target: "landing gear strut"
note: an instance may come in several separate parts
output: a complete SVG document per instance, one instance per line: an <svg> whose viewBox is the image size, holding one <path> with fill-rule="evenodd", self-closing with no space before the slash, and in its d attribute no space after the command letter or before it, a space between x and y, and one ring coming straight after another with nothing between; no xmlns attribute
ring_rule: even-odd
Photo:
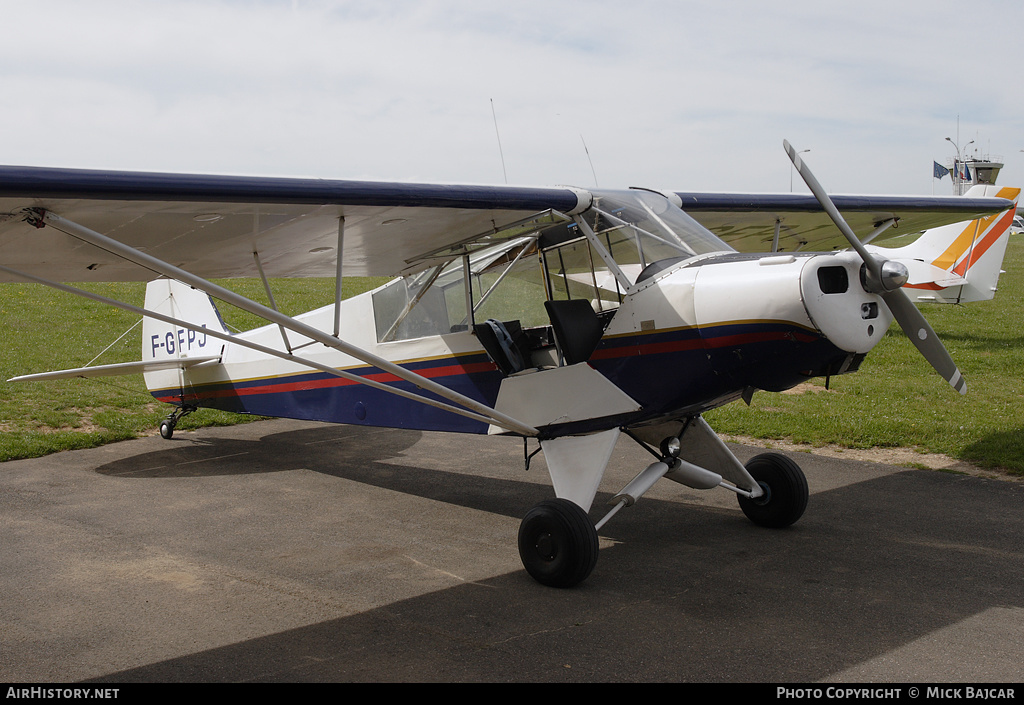
<svg viewBox="0 0 1024 705"><path fill-rule="evenodd" d="M179 420L183 417L197 410L197 407L187 406L176 407L159 425L159 432L162 438L167 439L171 439L174 431Z"/></svg>
<svg viewBox="0 0 1024 705"><path fill-rule="evenodd" d="M555 439L567 444L564 449L572 452L590 451L599 464L573 463L550 441L543 448L558 498L541 502L527 513L519 528L518 545L523 565L531 576L544 585L562 588L573 587L588 577L594 568L598 557L598 531L620 509L634 505L662 477L699 490L723 488L736 493L742 511L755 524L771 528L786 528L801 518L808 504L808 484L800 467L788 457L773 452L758 455L744 465L700 416L687 417L681 429L673 422L625 432L657 458L608 501L612 507L600 521L592 524L584 507L589 507L597 492L597 487L608 461L615 438L603 439L593 437ZM667 430L675 435L661 436L660 452L648 444ZM592 448L585 447L589 438ZM612 445L601 445L608 439Z"/></svg>

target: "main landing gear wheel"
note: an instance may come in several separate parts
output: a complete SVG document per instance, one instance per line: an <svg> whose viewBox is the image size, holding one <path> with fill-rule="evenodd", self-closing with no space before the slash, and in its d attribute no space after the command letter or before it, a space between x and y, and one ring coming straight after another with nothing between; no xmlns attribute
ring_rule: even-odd
<svg viewBox="0 0 1024 705"><path fill-rule="evenodd" d="M788 457L774 453L767 453L756 456L746 464L746 469L764 490L764 495L753 499L737 495L741 509L749 519L760 526L772 528L782 528L790 526L800 518L806 509L809 494L807 482L804 474L798 465Z"/></svg>
<svg viewBox="0 0 1024 705"><path fill-rule="evenodd" d="M524 518L519 529L518 542L521 559L528 573L539 582L547 586L563 588L573 587L588 577L596 564L599 549L597 531L584 510L573 502L565 499L544 500L531 509Z"/></svg>

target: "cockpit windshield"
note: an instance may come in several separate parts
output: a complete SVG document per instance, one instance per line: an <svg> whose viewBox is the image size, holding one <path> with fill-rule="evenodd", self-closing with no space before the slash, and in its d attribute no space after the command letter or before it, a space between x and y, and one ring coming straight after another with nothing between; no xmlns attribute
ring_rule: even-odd
<svg viewBox="0 0 1024 705"><path fill-rule="evenodd" d="M728 252L734 250L660 193L641 189L632 189L627 191L594 191L594 206L583 215L597 235L619 231L636 239L639 259L645 264L667 257L694 256L724 251Z"/></svg>
<svg viewBox="0 0 1024 705"><path fill-rule="evenodd" d="M464 331L487 318L518 321L525 327L546 325L545 300L586 298L598 313L613 311L636 283L643 269L656 262L680 261L717 252L730 252L734 250L690 217L662 193L633 189L625 191L593 191L593 207L574 217L550 212L519 222L516 226L459 246L432 268L396 281L373 295L378 338L381 342Z"/></svg>

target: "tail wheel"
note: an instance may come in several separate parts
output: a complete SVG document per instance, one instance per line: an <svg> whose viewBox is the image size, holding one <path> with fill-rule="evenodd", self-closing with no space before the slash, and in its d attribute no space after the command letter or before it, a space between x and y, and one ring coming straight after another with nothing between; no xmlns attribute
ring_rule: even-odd
<svg viewBox="0 0 1024 705"><path fill-rule="evenodd" d="M806 508L809 494L806 478L799 466L788 457L774 453L766 453L755 457L747 463L746 469L764 490L763 496L751 499L737 494L740 506L745 515L757 525L772 528L783 528L791 525L801 518Z"/></svg>
<svg viewBox="0 0 1024 705"><path fill-rule="evenodd" d="M168 440L172 438L176 424L172 420L166 419L159 424L159 432L161 437Z"/></svg>
<svg viewBox="0 0 1024 705"><path fill-rule="evenodd" d="M583 509L571 501L564 499L545 500L531 509L523 519L518 536L519 551L524 566L529 574L540 583L552 587L567 588L575 586L589 576L596 564L599 549L596 529Z"/></svg>
<svg viewBox="0 0 1024 705"><path fill-rule="evenodd" d="M197 407L187 405L183 405L174 409L159 425L159 432L161 437L168 440L172 438L176 426L180 419L189 414L197 410Z"/></svg>

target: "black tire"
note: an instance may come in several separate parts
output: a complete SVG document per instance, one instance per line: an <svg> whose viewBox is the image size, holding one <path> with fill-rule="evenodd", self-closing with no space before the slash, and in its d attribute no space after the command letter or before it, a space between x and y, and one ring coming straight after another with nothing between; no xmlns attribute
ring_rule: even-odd
<svg viewBox="0 0 1024 705"><path fill-rule="evenodd" d="M172 421L165 419L160 423L159 432L162 438L169 440L172 438L175 427L175 425Z"/></svg>
<svg viewBox="0 0 1024 705"><path fill-rule="evenodd" d="M763 496L753 499L737 495L740 506L745 515L757 525L772 528L785 528L799 520L807 506L809 493L806 478L799 466L788 457L774 453L767 453L756 456L746 464L746 469L765 491Z"/></svg>
<svg viewBox="0 0 1024 705"><path fill-rule="evenodd" d="M597 533L585 510L567 499L553 499L543 501L531 509L524 518L519 529L518 542L521 559L528 573L540 583L551 587L568 588L577 585L589 576L596 564L599 550Z"/></svg>

